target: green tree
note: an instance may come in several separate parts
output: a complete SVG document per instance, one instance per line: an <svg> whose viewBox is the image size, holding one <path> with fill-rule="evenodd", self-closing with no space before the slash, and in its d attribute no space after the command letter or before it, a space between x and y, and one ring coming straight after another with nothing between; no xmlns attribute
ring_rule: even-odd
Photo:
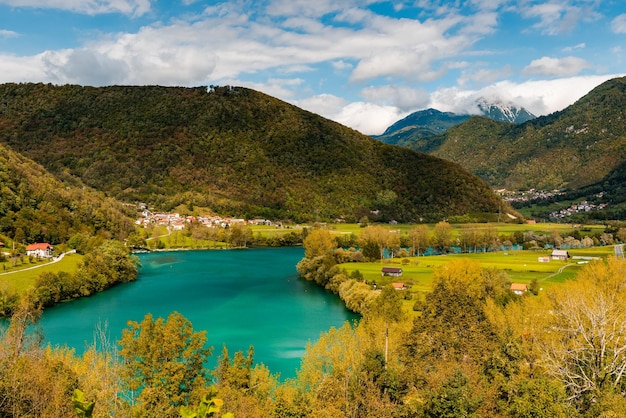
<svg viewBox="0 0 626 418"><path fill-rule="evenodd" d="M151 314L146 315L141 323L129 321L127 329L123 330L122 337L119 343L121 347L120 354L124 361L123 377L129 390L141 392L137 398L139 410L146 415L176 416L180 406L199 402L204 391L206 380L206 371L203 365L212 350L206 347L206 331L194 332L191 323L178 312L172 312L165 321L163 318L154 319Z"/></svg>
<svg viewBox="0 0 626 418"><path fill-rule="evenodd" d="M105 242L100 246L86 254L76 274L77 279L81 286L84 295L88 295L92 293L101 291L116 283L121 283L135 280L138 272L139 263L138 258L130 254L128 249L122 242L110 240Z"/></svg>
<svg viewBox="0 0 626 418"><path fill-rule="evenodd" d="M407 340L407 361L412 362L421 358L428 362L434 359L442 359L448 361L461 361L481 364L493 348L495 337L494 331L485 314L485 303L487 299L508 292L506 277L482 268L478 262L465 259L460 259L448 263L434 270L433 290L427 294L425 300L421 305L421 315L414 320L413 328Z"/></svg>

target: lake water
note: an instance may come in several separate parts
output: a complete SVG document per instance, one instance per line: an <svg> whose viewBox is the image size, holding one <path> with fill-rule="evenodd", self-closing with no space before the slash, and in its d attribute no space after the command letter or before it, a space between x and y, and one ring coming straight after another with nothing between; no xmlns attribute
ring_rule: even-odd
<svg viewBox="0 0 626 418"><path fill-rule="evenodd" d="M40 321L47 342L74 347L79 354L94 341L94 331L99 324L106 324L111 340L118 341L129 320L140 322L147 313L165 318L173 311L177 311L191 321L195 330L207 330L208 344L215 348L209 366L213 369L225 343L231 356L238 350L246 351L251 344L255 350L255 362L266 364L272 373L280 373L282 378L294 377L307 343L316 341L320 334L333 326L338 327L358 317L347 311L338 297L298 277L295 265L303 256L303 248L273 248L266 249L161 252L139 255L142 265L137 281L120 285L99 294L48 308Z"/></svg>

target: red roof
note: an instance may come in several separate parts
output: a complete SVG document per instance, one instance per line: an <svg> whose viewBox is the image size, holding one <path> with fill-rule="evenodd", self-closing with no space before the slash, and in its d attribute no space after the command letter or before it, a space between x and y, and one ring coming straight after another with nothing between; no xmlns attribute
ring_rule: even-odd
<svg viewBox="0 0 626 418"><path fill-rule="evenodd" d="M33 243L35 244L31 244L26 247L26 251L45 250L52 249L52 246L48 243Z"/></svg>

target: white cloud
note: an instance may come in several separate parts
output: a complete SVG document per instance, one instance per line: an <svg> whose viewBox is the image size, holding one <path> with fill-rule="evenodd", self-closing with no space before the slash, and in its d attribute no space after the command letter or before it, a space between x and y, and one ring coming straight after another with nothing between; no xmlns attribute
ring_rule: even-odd
<svg viewBox="0 0 626 418"><path fill-rule="evenodd" d="M460 87L472 83L477 83L481 85L491 84L513 74L514 72L510 65L506 65L505 67L492 69L488 68L483 68L476 70L476 69L464 71L457 81Z"/></svg>
<svg viewBox="0 0 626 418"><path fill-rule="evenodd" d="M408 114L407 112L403 112L394 106L381 105L369 102L348 102L344 99L330 94L322 94L293 102L298 106L332 120L357 130L366 135L373 135L382 134L387 127Z"/></svg>
<svg viewBox="0 0 626 418"><path fill-rule="evenodd" d="M580 22L588 22L600 19L601 15L595 10L599 5L600 2L592 2L584 0L569 0L567 1L551 1L534 4L530 2L524 2L519 6L522 16L532 19L536 18L540 20L532 27L545 34L554 35L565 33L570 33L577 27Z"/></svg>
<svg viewBox="0 0 626 418"><path fill-rule="evenodd" d="M4 30L0 29L0 38L12 38L18 36L18 33L10 30Z"/></svg>
<svg viewBox="0 0 626 418"><path fill-rule="evenodd" d="M367 135L373 135L382 134L386 128L406 115L406 113L398 111L397 107L389 106L382 106L370 103L362 102L354 102L343 107L339 113L331 119L340 123L353 128Z"/></svg>
<svg viewBox="0 0 626 418"><path fill-rule="evenodd" d="M452 28L466 22L458 16L452 16L437 20L429 20L424 23L414 20L403 19L396 20L380 17L374 17L368 32L358 34L358 38L353 42L360 51L358 63L350 78L355 82L361 82L379 77L394 76L413 81L433 81L446 74L448 68L443 64L436 68L437 63L457 55L470 47L477 38L465 34L457 35L449 35L448 31Z"/></svg>
<svg viewBox="0 0 626 418"><path fill-rule="evenodd" d="M576 45L563 48L563 51L568 52L579 49L585 49L586 47L586 43L580 43Z"/></svg>
<svg viewBox="0 0 626 418"><path fill-rule="evenodd" d="M622 34L626 34L626 12L625 14L617 15L619 16L615 17L611 23L611 28L615 33Z"/></svg>
<svg viewBox="0 0 626 418"><path fill-rule="evenodd" d="M434 81L444 76L455 63L446 61L471 48L478 36L465 33L449 34L450 30L466 26L470 32L476 31L473 19L455 15L423 22L410 19L398 19L377 15L365 9L343 10L334 18L357 21L357 26L330 26L317 21L309 25L302 17L297 31L290 28L296 20L251 19L249 15L238 11L238 3L228 3L205 9L205 14L191 22L176 20L167 25L159 23L139 29L136 33L116 34L90 42L75 50L48 51L49 59L41 70L64 82L89 83L100 86L114 81L134 84L193 85L200 83L219 83L222 79L244 78L244 74L257 73L268 70L299 71L311 70L313 64L328 62L337 70L351 70L350 81L364 82L381 77L391 77L414 81ZM122 0L114 1L94 0L94 2L68 2L66 7L77 7L82 4L92 10L98 6L111 8L138 5L149 0ZM96 70L82 75L79 70L86 68L86 61L96 66ZM325 10L335 10L334 2L328 2ZM312 6L311 14L322 13L322 9ZM298 7L307 7L308 2L300 2Z"/></svg>
<svg viewBox="0 0 626 418"><path fill-rule="evenodd" d="M429 103L429 93L422 89L416 89L401 85L387 85L383 86L372 86L361 90L360 95L368 101L377 105L392 106L403 112L422 107Z"/></svg>
<svg viewBox="0 0 626 418"><path fill-rule="evenodd" d="M336 60L338 61L333 61L331 64L334 69L338 71L342 71L352 69L353 65L350 63L343 60Z"/></svg>
<svg viewBox="0 0 626 418"><path fill-rule="evenodd" d="M475 100L482 97L495 101L523 106L537 116L549 114L563 109L572 104L600 84L610 79L623 76L622 74L614 74L599 76L582 76L548 80L530 81L519 83L508 81L499 82L479 90L461 90L457 88L447 88L438 90L432 94L429 106L442 111L449 111L457 113L476 113Z"/></svg>
<svg viewBox="0 0 626 418"><path fill-rule="evenodd" d="M297 78L292 79L272 78L265 82L254 82L239 80L223 80L222 84L247 87L280 99L285 100L293 99L295 96L294 90L298 90L303 83L304 80Z"/></svg>
<svg viewBox="0 0 626 418"><path fill-rule="evenodd" d="M346 99L330 94L322 94L313 96L304 99L295 101L294 104L304 109L318 114L327 118L335 120L334 118L338 115L347 103Z"/></svg>
<svg viewBox="0 0 626 418"><path fill-rule="evenodd" d="M0 83L15 82L32 82L33 80L46 81L50 81L42 70L42 57L41 55L29 57L18 57L10 55L4 55L0 54Z"/></svg>
<svg viewBox="0 0 626 418"><path fill-rule="evenodd" d="M593 66L589 62L583 59L571 56L561 58L544 57L532 61L528 66L523 69L522 74L527 75L556 76L570 76L578 74L581 70Z"/></svg>
<svg viewBox="0 0 626 418"><path fill-rule="evenodd" d="M150 11L151 7L151 0L0 0L0 4L5 4L14 7L24 7L46 9L57 9L70 11L89 15L93 15L111 13L118 13L135 16L140 16Z"/></svg>

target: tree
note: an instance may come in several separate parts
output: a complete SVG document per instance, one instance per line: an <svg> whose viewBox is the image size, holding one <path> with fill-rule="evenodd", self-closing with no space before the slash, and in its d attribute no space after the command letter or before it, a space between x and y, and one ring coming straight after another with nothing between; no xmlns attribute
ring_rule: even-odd
<svg viewBox="0 0 626 418"><path fill-rule="evenodd" d="M406 318L406 314L403 309L402 304L402 300L394 286L390 284L385 286L374 302L371 303L366 316L372 315L382 318L385 323L385 348L384 353L385 369L388 363L389 335L389 324L399 322Z"/></svg>
<svg viewBox="0 0 626 418"><path fill-rule="evenodd" d="M122 242L110 240L105 242L100 246L86 254L76 274L77 278L83 289L83 294L88 295L92 293L101 291L116 283L121 283L135 280L137 275L139 262L137 257L129 254L129 250Z"/></svg>
<svg viewBox="0 0 626 418"><path fill-rule="evenodd" d="M233 224L229 229L230 234L229 237L229 242L232 246L239 247L246 247L248 243L252 238L253 234L251 229L247 227L237 224Z"/></svg>
<svg viewBox="0 0 626 418"><path fill-rule="evenodd" d="M138 397L139 407L145 415L177 416L179 406L199 402L206 382L206 371L203 364L212 351L206 347L206 331L194 332L191 323L178 312L172 312L166 321L162 318L153 319L152 314L147 314L141 323L129 321L127 329L123 330L122 337L119 343L121 347L120 355L124 360L123 376L129 390L141 392Z"/></svg>
<svg viewBox="0 0 626 418"><path fill-rule="evenodd" d="M320 256L324 256L330 253L336 246L336 240L327 229L317 229L308 234L307 236L303 241L303 245L305 249L305 257L310 258L314 258Z"/></svg>
<svg viewBox="0 0 626 418"><path fill-rule="evenodd" d="M413 228L409 232L409 238L411 247L412 255L420 255L420 252L424 252L427 248L429 243L429 230L428 226L424 224L420 224Z"/></svg>
<svg viewBox="0 0 626 418"><path fill-rule="evenodd" d="M378 250L378 254L382 263L385 249L399 247L400 238L398 234L380 225L374 225L364 228L362 231L359 238L359 243L363 248L374 247Z"/></svg>
<svg viewBox="0 0 626 418"><path fill-rule="evenodd" d="M580 402L583 410L606 394L623 392L626 388L625 376L626 372L626 259L611 259L605 262L598 262L588 265L580 272L575 281L567 282L548 293L550 303L546 317L551 320L538 342L544 355L545 366L551 375L561 381L567 389L569 398Z"/></svg>
<svg viewBox="0 0 626 418"><path fill-rule="evenodd" d="M452 228L448 222L442 221L436 224L433 229L432 242L433 246L437 248L440 253L445 253L451 244Z"/></svg>
<svg viewBox="0 0 626 418"><path fill-rule="evenodd" d="M478 262L465 259L460 259L447 263L434 271L433 288L421 305L421 316L414 320L413 328L407 340L407 362L421 359L441 359L449 361L474 361L480 363L490 351L494 338L494 332L486 316L484 308L486 300L506 293L507 282L504 276L482 268Z"/></svg>

